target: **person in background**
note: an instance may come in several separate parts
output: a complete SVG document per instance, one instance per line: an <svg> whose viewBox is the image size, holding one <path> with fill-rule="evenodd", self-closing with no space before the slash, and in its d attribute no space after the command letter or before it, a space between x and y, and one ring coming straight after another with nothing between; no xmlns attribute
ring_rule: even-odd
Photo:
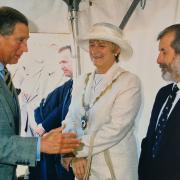
<svg viewBox="0 0 180 180"><path fill-rule="evenodd" d="M47 99L42 99L42 100L39 106L35 109L34 114L35 120L38 125L34 131L41 136L42 135L46 132L50 131L50 130L58 127L62 124L60 118L64 119L65 115L66 113L67 115L68 107L64 108L63 105L65 106L69 106L71 98L71 91L73 82L72 79L73 73L72 62L73 58L72 57L71 46L67 46L61 47L58 52L60 54L59 59L59 63L63 72L63 73L66 78L70 78L69 80L65 82L62 86L60 86L51 92L46 98ZM64 98L66 102L64 104ZM69 103L66 105L67 101Z"/></svg>
<svg viewBox="0 0 180 180"><path fill-rule="evenodd" d="M170 81L171 83L161 88L157 94L155 100L151 114L150 122L146 136L143 140L141 146L141 151L139 163L139 180L176 180L180 179L179 163L180 161L180 143L179 139L180 135L180 77L180 24L174 24L164 29L158 36L157 40L159 40L159 53L157 61L162 72L162 78L166 81Z"/></svg>
<svg viewBox="0 0 180 180"><path fill-rule="evenodd" d="M136 142L133 131L134 129L135 119L141 104L140 82L137 76L122 68L118 65L119 57L121 60L130 58L132 54L132 49L128 42L126 41L123 33L117 26L107 23L97 23L91 27L87 35L79 39L79 45L89 52L91 60L95 67L95 71L86 74L79 77L73 87L72 96L72 101L67 115L63 123L65 126L64 132L76 132L78 136L83 142L81 148L77 150L72 158L71 164L76 178L80 180L84 178L90 180L109 179L138 180L138 162ZM63 158L63 163L64 167L68 168L70 159Z"/></svg>
<svg viewBox="0 0 180 180"><path fill-rule="evenodd" d="M9 72L6 67L7 64L16 64L23 53L28 51L27 42L29 35L28 21L26 17L20 12L10 7L0 7L0 145L0 179L5 180L16 180L16 168L18 164L31 166L35 166L40 159L40 152L52 154L62 153L66 153L74 151L80 145L80 141L76 139L76 135L74 133L62 134L62 128L58 128L47 133L40 138L34 137L19 137L20 129L20 112L18 100L16 91L11 80L11 76Z"/></svg>
<svg viewBox="0 0 180 180"><path fill-rule="evenodd" d="M62 119L63 120L64 120L68 110L71 100L71 94L73 82L72 78L73 74L72 60L73 62L71 46L67 45L68 46L61 47L58 51L59 55L59 63L64 74L64 76L70 78L69 80L62 85L57 88L48 95L46 99L42 99L42 100L39 106L35 110L34 115L36 123L38 124L37 127L34 131L35 132L41 137L44 133L48 132L53 129L61 126ZM55 155L41 154L41 160L34 169L34 167L33 167L29 169L30 173L29 176L29 180L45 180L43 179L49 180L53 179L54 180L73 180L74 176L71 168L70 167L69 171L65 170L62 166L60 162L60 157L59 155Z"/></svg>
<svg viewBox="0 0 180 180"><path fill-rule="evenodd" d="M21 136L28 137L37 135L34 131L35 128L37 124L36 123L34 117L34 111L44 97L45 98L52 91L59 86L59 85L63 80L63 74L59 69L57 61L53 60L56 59L56 54L58 54L54 52L55 48L58 45L54 44L48 44L46 51L46 57L42 57L45 56L40 54L38 55L33 55L35 54L39 54L34 50L34 54L32 51L32 57L30 56L30 52L23 60L22 58L23 63L19 63L19 67L14 77L13 81L15 84L15 86L20 88L21 89L21 93L19 96L20 105L21 111Z"/></svg>

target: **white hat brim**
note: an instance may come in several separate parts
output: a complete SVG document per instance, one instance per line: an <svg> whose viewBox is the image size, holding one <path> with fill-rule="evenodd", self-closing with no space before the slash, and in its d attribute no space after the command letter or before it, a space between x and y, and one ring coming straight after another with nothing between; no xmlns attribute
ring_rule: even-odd
<svg viewBox="0 0 180 180"><path fill-rule="evenodd" d="M122 40L118 38L112 36L108 36L108 34L104 35L105 34L91 34L87 36L82 38L78 38L78 42L79 46L85 50L85 51L89 51L89 40L102 40L112 42L120 47L121 50L120 55L120 59L125 59L125 60L129 59L132 55L133 54L133 50L129 43L125 40Z"/></svg>

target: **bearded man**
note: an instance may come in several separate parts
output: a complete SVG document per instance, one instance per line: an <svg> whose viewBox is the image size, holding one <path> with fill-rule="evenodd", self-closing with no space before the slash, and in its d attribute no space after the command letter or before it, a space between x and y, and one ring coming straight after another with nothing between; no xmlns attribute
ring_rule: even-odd
<svg viewBox="0 0 180 180"><path fill-rule="evenodd" d="M139 180L180 180L180 115L180 55L180 24L175 24L164 29L159 35L157 39L159 42L159 55L157 61L161 69L163 79L167 81L171 81L171 83L166 86L161 88L157 94L152 111L149 125L146 137L143 139L141 147L141 153L139 163Z"/></svg>

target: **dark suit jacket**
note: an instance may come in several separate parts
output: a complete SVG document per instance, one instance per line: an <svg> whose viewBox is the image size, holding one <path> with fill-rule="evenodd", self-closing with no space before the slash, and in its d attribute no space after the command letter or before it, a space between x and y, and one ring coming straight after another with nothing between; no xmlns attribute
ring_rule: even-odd
<svg viewBox="0 0 180 180"><path fill-rule="evenodd" d="M34 114L37 124L41 123L43 127L46 131L47 132L53 129L61 126L61 123L64 119L68 111L71 100L71 93L73 82L74 81L70 80L66 82L61 86L57 88L49 94L45 101L44 99L40 102L40 106L36 109ZM60 156L58 155L53 155L41 154L41 161L37 164L36 168L30 168L30 180L52 180L50 179L57 180L73 180L74 176L71 169L68 173L61 165L60 160Z"/></svg>
<svg viewBox="0 0 180 180"><path fill-rule="evenodd" d="M141 147L141 153L139 163L139 180L179 180L180 178L180 100L178 101L170 115L167 124L160 146L158 157L154 159L152 157L152 147L154 142L155 136L155 129L159 113L168 96L169 95L172 88L172 84L170 84L160 89L156 97L154 105L152 110L150 122L148 129L147 136L143 139Z"/></svg>
<svg viewBox="0 0 180 180"><path fill-rule="evenodd" d="M50 131L50 130L61 126L61 121L64 120L65 117L68 111L69 106L71 101L71 92L73 81L71 80L69 80L66 82L61 86L57 88L49 94L45 101L44 99L43 99L40 104L40 106L36 109L35 110L35 120L37 124L43 123L42 124L43 128L47 131L46 132Z"/></svg>

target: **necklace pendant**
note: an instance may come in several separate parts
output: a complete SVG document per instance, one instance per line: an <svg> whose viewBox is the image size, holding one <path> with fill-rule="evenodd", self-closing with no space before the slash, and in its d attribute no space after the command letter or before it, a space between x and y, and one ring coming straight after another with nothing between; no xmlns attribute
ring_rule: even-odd
<svg viewBox="0 0 180 180"><path fill-rule="evenodd" d="M83 115L85 116L81 117L81 126L83 130L85 130L87 126L87 123L88 119L87 115Z"/></svg>

